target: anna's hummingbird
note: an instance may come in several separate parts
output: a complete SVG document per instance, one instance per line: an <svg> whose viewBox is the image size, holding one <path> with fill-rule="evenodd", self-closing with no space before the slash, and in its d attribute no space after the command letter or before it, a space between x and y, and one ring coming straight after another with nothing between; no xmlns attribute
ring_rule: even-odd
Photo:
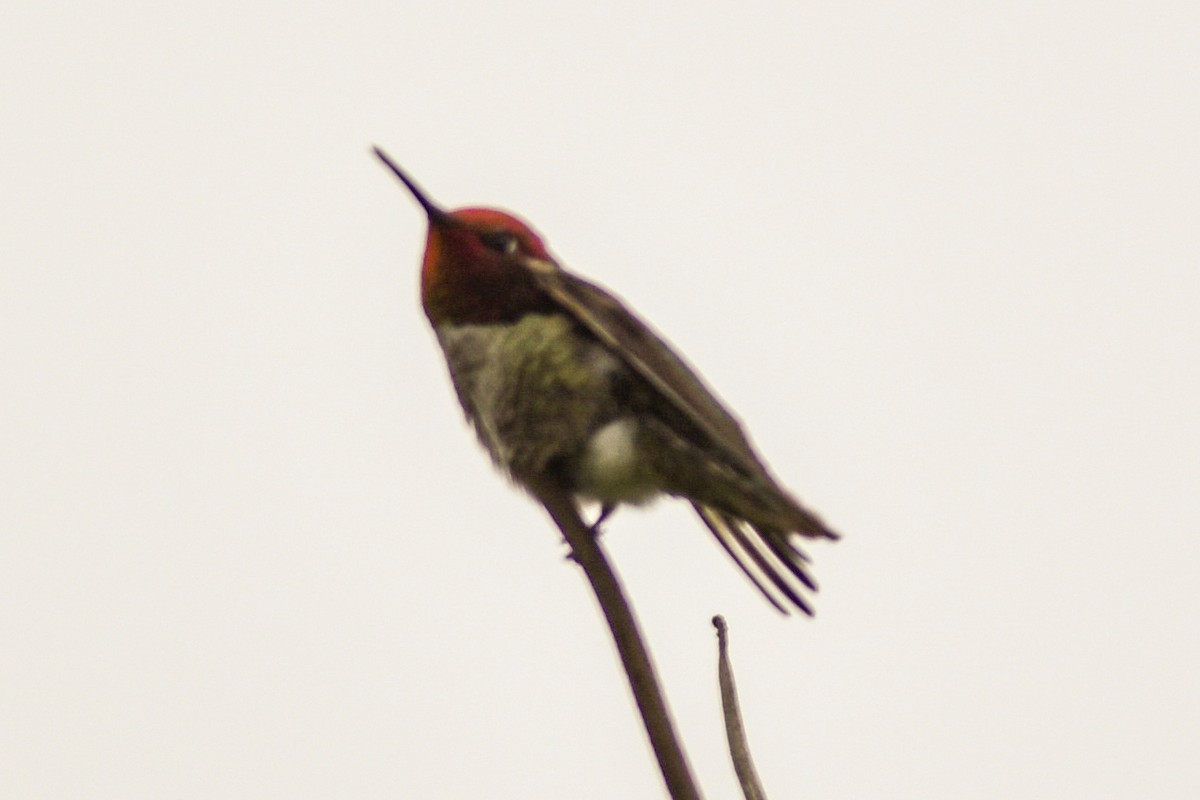
<svg viewBox="0 0 1200 800"><path fill-rule="evenodd" d="M817 589L806 569L808 557L791 542L792 536L839 538L777 483L755 453L737 421L670 346L611 294L561 268L529 225L504 212L487 208L441 209L378 147L373 151L407 187L428 216L429 228L421 275L422 305L446 357L453 386L472 426L498 468L537 498L537 487L550 480L568 488L578 500L599 502L601 520L620 503L641 504L662 493L687 499L713 535L770 603L786 614L780 596L811 616L800 586Z"/></svg>

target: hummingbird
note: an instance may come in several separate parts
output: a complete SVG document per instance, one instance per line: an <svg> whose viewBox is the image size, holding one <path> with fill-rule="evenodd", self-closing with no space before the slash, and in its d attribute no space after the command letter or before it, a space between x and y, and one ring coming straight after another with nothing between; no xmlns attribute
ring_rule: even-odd
<svg viewBox="0 0 1200 800"><path fill-rule="evenodd" d="M453 388L476 435L497 468L535 497L547 480L568 488L577 505L599 503L600 510L592 532L621 504L641 505L662 494L684 499L749 580L775 608L786 615L789 606L811 616L813 612L804 592L818 589L808 570L809 558L793 541L799 537L836 540L839 536L776 481L752 447L739 422L672 347L613 294L563 268L530 226L507 212L489 208L443 209L378 146L373 152L409 190L429 220L420 280L422 306L447 361Z"/></svg>

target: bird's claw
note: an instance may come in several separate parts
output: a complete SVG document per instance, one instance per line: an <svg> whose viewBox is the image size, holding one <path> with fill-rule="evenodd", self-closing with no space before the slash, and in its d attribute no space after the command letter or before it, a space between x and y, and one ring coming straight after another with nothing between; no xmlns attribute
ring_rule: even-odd
<svg viewBox="0 0 1200 800"><path fill-rule="evenodd" d="M595 521L589 527L593 535L598 537L602 532L600 526L611 514L616 508L615 504L605 503L601 505L600 511Z"/></svg>
<svg viewBox="0 0 1200 800"><path fill-rule="evenodd" d="M598 537L602 534L601 525L606 519L614 511L616 506L613 504L603 504L595 521L590 525L586 526L588 530L594 537ZM568 546L568 551L563 558L568 561L579 561L566 539L562 542Z"/></svg>

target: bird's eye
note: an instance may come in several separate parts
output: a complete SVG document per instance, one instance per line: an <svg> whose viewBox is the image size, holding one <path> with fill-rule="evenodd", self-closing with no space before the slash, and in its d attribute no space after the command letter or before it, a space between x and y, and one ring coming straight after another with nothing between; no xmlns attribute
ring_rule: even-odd
<svg viewBox="0 0 1200 800"><path fill-rule="evenodd" d="M498 254L506 256L514 254L517 250L519 242L516 236L509 232L501 229L487 232L480 235L480 238L484 245Z"/></svg>

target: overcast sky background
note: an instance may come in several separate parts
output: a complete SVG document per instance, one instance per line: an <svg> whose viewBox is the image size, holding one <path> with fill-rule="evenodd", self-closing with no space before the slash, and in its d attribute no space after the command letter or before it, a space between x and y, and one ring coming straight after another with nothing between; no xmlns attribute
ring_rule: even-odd
<svg viewBox="0 0 1200 800"><path fill-rule="evenodd" d="M663 797L660 779L595 602L542 511L496 476L466 428L416 296L424 217L368 149L381 144L444 205L502 205L531 221L564 263L616 291L678 346L735 409L779 477L846 536L811 548L821 589L816 620L781 618L758 597L681 502L616 514L604 539L642 619L696 772L710 798L735 797L716 696L714 612L726 615L749 735L765 785L773 798L1193 798L1200 795L1200 590L1200 12L1186 3L760 4L373 3L6 4L0 70L0 793L11 798Z"/></svg>

